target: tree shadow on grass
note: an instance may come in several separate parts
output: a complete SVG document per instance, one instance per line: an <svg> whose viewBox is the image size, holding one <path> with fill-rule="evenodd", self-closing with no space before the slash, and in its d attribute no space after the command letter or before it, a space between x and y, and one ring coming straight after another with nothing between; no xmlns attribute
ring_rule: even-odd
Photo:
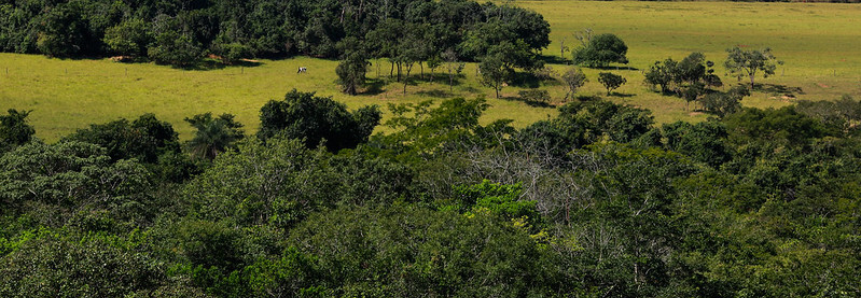
<svg viewBox="0 0 861 298"><path fill-rule="evenodd" d="M600 96L594 95L579 95L574 98L575 99L578 101L586 102L589 101L600 101L602 98Z"/></svg>
<svg viewBox="0 0 861 298"><path fill-rule="evenodd" d="M258 61L245 59L226 63L224 61L217 59L205 58L186 65L172 65L172 67L176 69L187 70L203 71L214 70L219 70L227 68L246 67L248 68L255 67L262 65L262 63Z"/></svg>
<svg viewBox="0 0 861 298"><path fill-rule="evenodd" d="M366 86L365 90L360 94L365 95L377 95L381 94L387 90L382 87L387 85L387 81L380 79L366 79Z"/></svg>
<svg viewBox="0 0 861 298"><path fill-rule="evenodd" d="M620 70L635 71L639 71L639 69L634 67L628 66L602 66L598 67L592 67L592 69L601 70Z"/></svg>
<svg viewBox="0 0 861 298"><path fill-rule="evenodd" d="M570 65L571 61L567 59L562 57L554 56L541 55L537 58L547 64L559 64Z"/></svg>
<svg viewBox="0 0 861 298"><path fill-rule="evenodd" d="M783 95L792 97L796 94L805 94L801 87L793 87L784 85L770 84L754 84L753 90L759 91L770 94L777 95Z"/></svg>
<svg viewBox="0 0 861 298"><path fill-rule="evenodd" d="M608 95L609 96L623 98L628 98L636 96L636 94L632 94L616 92L615 91Z"/></svg>
<svg viewBox="0 0 861 298"><path fill-rule="evenodd" d="M521 97L505 96L500 98L501 100L512 101L517 101L522 102L531 107L555 109L556 107L557 106L551 104L548 102L541 101L527 100Z"/></svg>
<svg viewBox="0 0 861 298"><path fill-rule="evenodd" d="M453 96L453 94L447 91L438 89L432 89L434 90L422 91L417 92L418 95L437 98L449 98Z"/></svg>

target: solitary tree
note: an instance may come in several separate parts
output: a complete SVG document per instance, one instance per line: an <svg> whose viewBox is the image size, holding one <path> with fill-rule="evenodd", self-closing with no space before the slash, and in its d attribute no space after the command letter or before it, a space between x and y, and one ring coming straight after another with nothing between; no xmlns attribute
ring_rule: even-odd
<svg viewBox="0 0 861 298"><path fill-rule="evenodd" d="M783 64L783 61L778 61L769 48L762 50L743 50L739 47L727 49L728 55L725 66L731 74L735 74L740 79L745 76L750 77L751 88L753 87L755 77L758 71L762 71L764 79L773 74L778 64Z"/></svg>
<svg viewBox="0 0 861 298"><path fill-rule="evenodd" d="M352 95L356 95L358 92L358 88L364 85L367 68L369 64L363 55L356 53L355 54L351 54L337 66L336 70L343 92Z"/></svg>
<svg viewBox="0 0 861 298"><path fill-rule="evenodd" d="M618 63L627 64L628 62L626 55L628 47L620 38L613 34L602 34L592 37L585 43L583 47L573 52L573 59L575 64L582 65L589 67L604 67L611 63Z"/></svg>
<svg viewBox="0 0 861 298"><path fill-rule="evenodd" d="M607 72L599 73L599 82L604 85L608 92L607 94L610 95L611 91L618 88L626 83L626 79L619 75Z"/></svg>
<svg viewBox="0 0 861 298"><path fill-rule="evenodd" d="M580 69L576 68L572 68L565 72L562 76L563 80L566 84L568 88L565 99L573 98L577 90L585 84L588 80L585 75Z"/></svg>

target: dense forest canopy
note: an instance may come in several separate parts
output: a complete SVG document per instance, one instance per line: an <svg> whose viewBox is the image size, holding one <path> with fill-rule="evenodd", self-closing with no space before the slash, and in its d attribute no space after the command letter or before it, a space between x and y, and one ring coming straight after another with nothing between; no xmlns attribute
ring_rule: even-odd
<svg viewBox="0 0 861 298"><path fill-rule="evenodd" d="M293 90L281 101L272 101L260 110L272 122L253 137L226 140L214 136L239 125L228 115L199 115L188 119L203 122L196 137L182 146L170 125L150 115L90 126L52 145L33 139L26 112L11 110L2 119L3 152L0 156L0 297L361 297L454 296L475 297L855 297L861 295L857 278L861 268L861 188L861 144L857 125L861 103L848 97L836 102L806 102L796 107L763 110L750 108L697 124L679 122L656 126L649 111L601 100L577 101L561 107L559 116L516 130L506 120L480 126L478 119L488 106L482 98L390 106L395 115L384 124L394 131L337 144L325 140L337 137L337 131L291 129L297 123L337 127L350 126L373 106L350 112L310 93ZM276 114L290 110L293 98L314 98L315 112ZM194 149L206 143L226 143L215 156Z"/></svg>
<svg viewBox="0 0 861 298"><path fill-rule="evenodd" d="M422 59L452 49L460 59L473 60L486 54L488 47L504 40L521 40L527 50L539 50L549 45L549 25L540 14L519 8L462 0L431 1L427 0L286 1L268 0L237 1L233 0L154 0L132 1L84 0L60 1L48 0L2 0L0 4L0 50L7 52L36 53L59 57L122 55L149 58L162 63L179 64L188 63L210 52L227 60L256 57L288 57L294 55L307 55L316 57L339 58L347 49L338 45L347 37L363 40L368 51L379 57L395 57L407 47Z"/></svg>

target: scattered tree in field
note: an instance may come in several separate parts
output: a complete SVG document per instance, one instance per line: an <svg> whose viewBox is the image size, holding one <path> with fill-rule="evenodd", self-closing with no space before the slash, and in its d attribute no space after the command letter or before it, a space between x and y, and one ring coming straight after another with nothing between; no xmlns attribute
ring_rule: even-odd
<svg viewBox="0 0 861 298"><path fill-rule="evenodd" d="M458 75L462 72L465 67L465 63L458 60L458 57L456 52L450 49L443 52L442 57L445 61L445 67L448 73L449 79L450 90L452 91L454 82L454 77Z"/></svg>
<svg viewBox="0 0 861 298"><path fill-rule="evenodd" d="M496 98L500 98L499 92L502 90L505 81L510 75L510 70L506 68L504 63L500 57L495 55L485 57L479 65L479 69L481 73L481 85L488 87L493 88L496 94Z"/></svg>
<svg viewBox="0 0 861 298"><path fill-rule="evenodd" d="M442 65L443 61L438 55L435 55L428 59L427 64L428 68L431 70L430 83L433 84L434 74L435 69Z"/></svg>
<svg viewBox="0 0 861 298"><path fill-rule="evenodd" d="M580 69L576 68L571 68L562 75L562 80L566 83L567 91L565 96L565 100L568 100L570 98L574 98L574 95L580 87L584 86L588 80L585 75Z"/></svg>
<svg viewBox="0 0 861 298"><path fill-rule="evenodd" d="M626 55L628 47L620 38L613 34L599 34L601 35L591 36L583 46L573 52L573 60L575 64L582 65L586 67L605 67L612 63L616 63L627 64L628 62ZM580 41L585 41L587 37Z"/></svg>
<svg viewBox="0 0 861 298"><path fill-rule="evenodd" d="M364 49L355 38L347 38L339 44L339 48L344 48L345 54L345 59L336 67L336 73L339 78L339 82L342 87L342 91L350 95L357 95L358 89L364 85L366 72L369 65Z"/></svg>
<svg viewBox="0 0 861 298"><path fill-rule="evenodd" d="M751 87L753 87L756 74L761 71L764 78L774 74L778 64L782 65L784 63L778 60L771 52L771 48L766 48L762 50L743 50L737 46L726 50L728 55L724 65L730 73L736 75L740 79L746 76L750 78Z"/></svg>
<svg viewBox="0 0 861 298"><path fill-rule="evenodd" d="M245 136L242 130L243 125L235 121L233 114L223 114L217 117L213 118L211 113L197 114L193 118L184 118L191 126L197 129L193 138L187 145L193 155L202 158L213 159L233 145L233 143L244 138Z"/></svg>
<svg viewBox="0 0 861 298"><path fill-rule="evenodd" d="M621 76L622 75L618 75L611 73L606 72L602 73L599 73L599 77L598 81L608 90L606 94L611 95L611 91L618 88L626 83L626 79Z"/></svg>

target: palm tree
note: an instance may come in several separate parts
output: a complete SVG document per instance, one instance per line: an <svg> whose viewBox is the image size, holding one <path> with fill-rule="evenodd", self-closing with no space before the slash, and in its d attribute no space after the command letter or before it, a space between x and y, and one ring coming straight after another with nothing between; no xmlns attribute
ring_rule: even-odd
<svg viewBox="0 0 861 298"><path fill-rule="evenodd" d="M227 150L234 142L244 138L244 132L241 130L242 124L234 121L234 115L230 114L223 114L216 118L213 118L211 113L197 114L191 118L184 119L188 122L197 130L193 139L188 142L187 146L193 156L200 158L214 159L219 154Z"/></svg>

